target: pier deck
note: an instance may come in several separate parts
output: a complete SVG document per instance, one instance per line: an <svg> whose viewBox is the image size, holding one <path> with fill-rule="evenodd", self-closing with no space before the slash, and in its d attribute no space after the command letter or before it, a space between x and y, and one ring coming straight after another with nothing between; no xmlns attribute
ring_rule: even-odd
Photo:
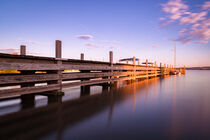
<svg viewBox="0 0 210 140"><path fill-rule="evenodd" d="M135 80L143 78L148 78L152 77L168 75L173 68L167 65L161 66L163 65L157 66L156 61L154 65L148 65L148 60L146 61L146 65L136 65L134 56L133 64L113 63L113 52L109 52L109 62L94 61L84 60L84 54L81 54L81 60L71 59L63 59L61 51L61 41L56 40L55 49L56 47L55 58L49 57L32 56L26 55L26 46L21 45L20 50L20 55L16 55L6 54L0 53L0 71L11 71L15 70L17 72L13 73L8 72L0 74L0 99L8 98L18 96L29 94L46 92L53 91L57 93L62 92L62 88L68 87L79 86L84 86L104 83L113 84L113 82L120 80ZM10 87L12 86L15 88L3 88L6 87Z"/></svg>

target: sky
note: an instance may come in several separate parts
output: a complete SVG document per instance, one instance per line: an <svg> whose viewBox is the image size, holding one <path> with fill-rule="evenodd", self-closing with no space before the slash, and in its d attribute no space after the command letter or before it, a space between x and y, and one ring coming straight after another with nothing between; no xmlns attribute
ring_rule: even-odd
<svg viewBox="0 0 210 140"><path fill-rule="evenodd" d="M108 61L109 55L109 51L113 51L114 55L114 61L116 62L120 59L134 57L139 58L142 63L147 59L152 62L157 61L156 63L173 64L174 60L174 41L176 38L177 54L177 66L210 66L210 1L208 0L0 0L0 53L14 53L19 52L19 45L27 45L27 54L31 55L55 57L55 40L62 40L62 58L79 59L81 53L85 53L85 59L89 60Z"/></svg>

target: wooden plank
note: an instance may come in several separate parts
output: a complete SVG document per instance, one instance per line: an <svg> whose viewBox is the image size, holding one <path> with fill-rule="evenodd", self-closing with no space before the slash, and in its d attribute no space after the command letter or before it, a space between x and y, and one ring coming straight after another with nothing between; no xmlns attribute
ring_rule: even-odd
<svg viewBox="0 0 210 140"><path fill-rule="evenodd" d="M25 94L30 94L42 92L51 91L58 90L59 88L59 84L51 84L53 85L37 86L31 87L17 88L4 90L0 90L0 99L12 97L19 96Z"/></svg>
<svg viewBox="0 0 210 140"><path fill-rule="evenodd" d="M59 68L58 69L57 64L40 64L24 63L6 63L2 62L4 63L0 63L0 70L58 70Z"/></svg>
<svg viewBox="0 0 210 140"><path fill-rule="evenodd" d="M74 69L83 70L133 70L133 67L121 66L112 66L114 67L103 65L77 65L71 64L73 65L62 64L60 68L57 64L42 64L24 63L11 63L3 62L1 63L0 64L0 70L70 70ZM136 68L136 70L154 70L154 68L149 68L139 67L141 68Z"/></svg>
<svg viewBox="0 0 210 140"><path fill-rule="evenodd" d="M5 75L0 75L0 85L9 84L18 84L22 83L35 82L35 83L40 82L44 82L54 80L58 80L58 78L59 78L57 74L41 74L27 75L23 75L17 74L19 75L9 75L3 76ZM72 80L86 78L96 78L112 76L125 76L134 75L134 72L113 72L115 73L107 72L93 72L89 73L66 73L62 74L62 80ZM137 75L137 76L142 74L146 74L146 72L142 71L140 72L136 72L135 75ZM155 71L151 72L148 73L155 73Z"/></svg>
<svg viewBox="0 0 210 140"><path fill-rule="evenodd" d="M58 75L56 74L42 74L26 75L22 75L18 74L20 75L11 75L3 76L5 75L0 75L0 85L7 84L15 84L15 83L17 84L31 82L41 82L45 81L56 80L58 79Z"/></svg>

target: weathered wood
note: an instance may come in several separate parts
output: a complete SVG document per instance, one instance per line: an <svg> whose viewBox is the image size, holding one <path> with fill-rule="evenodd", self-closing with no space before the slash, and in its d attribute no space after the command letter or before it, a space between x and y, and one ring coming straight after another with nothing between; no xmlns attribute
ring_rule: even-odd
<svg viewBox="0 0 210 140"><path fill-rule="evenodd" d="M84 60L84 53L81 53L81 60Z"/></svg>
<svg viewBox="0 0 210 140"><path fill-rule="evenodd" d="M54 85L41 86L27 87L21 88L17 88L4 90L0 90L0 99L5 98L11 97L18 96L26 94L30 94L37 93L41 92L50 91L58 90L60 88L59 86L61 85L57 84L52 84Z"/></svg>
<svg viewBox="0 0 210 140"><path fill-rule="evenodd" d="M20 48L20 55L26 55L26 46L25 45L21 45Z"/></svg>
<svg viewBox="0 0 210 140"><path fill-rule="evenodd" d="M113 63L113 52L111 50L109 53L109 61L112 67Z"/></svg>
<svg viewBox="0 0 210 140"><path fill-rule="evenodd" d="M56 40L55 44L56 42L56 49L55 47L56 51L55 49L56 54L55 57L57 58L61 58L62 56L61 48L62 46L61 47L62 44L60 40Z"/></svg>
<svg viewBox="0 0 210 140"><path fill-rule="evenodd" d="M56 74L41 74L27 75L23 75L19 74L17 75L10 75L6 76L0 75L0 85L7 84L17 84L31 82L41 82L53 80L57 80L58 79L58 75Z"/></svg>

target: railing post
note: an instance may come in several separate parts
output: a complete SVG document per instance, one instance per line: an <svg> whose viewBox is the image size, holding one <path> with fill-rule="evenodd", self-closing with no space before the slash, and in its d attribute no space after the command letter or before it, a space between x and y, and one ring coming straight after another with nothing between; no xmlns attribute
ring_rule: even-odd
<svg viewBox="0 0 210 140"><path fill-rule="evenodd" d="M24 95L21 95L21 99L22 109L31 108L29 107L34 107L35 103L34 100L35 102L35 95L33 94L28 94ZM27 87L31 87L35 86L35 83L31 82L32 83L24 83L20 84L21 88ZM20 48L20 55L26 55L26 47L25 45L21 45ZM35 74L35 71L20 71L21 75L31 75Z"/></svg>
<svg viewBox="0 0 210 140"><path fill-rule="evenodd" d="M109 60L111 68L111 71L110 71L113 75L113 68L112 70L113 64L113 52L111 51L109 51ZM110 80L113 79L113 76L110 76L109 78ZM114 83L110 81L110 82L113 87Z"/></svg>
<svg viewBox="0 0 210 140"><path fill-rule="evenodd" d="M113 52L111 50L109 53L109 61L111 66L113 66Z"/></svg>
<svg viewBox="0 0 210 140"><path fill-rule="evenodd" d="M26 55L26 46L25 45L21 45L20 48L20 55Z"/></svg>
<svg viewBox="0 0 210 140"><path fill-rule="evenodd" d="M166 64L164 64L164 76L166 72Z"/></svg>
<svg viewBox="0 0 210 140"><path fill-rule="evenodd" d="M149 73L148 68L148 59L146 59L146 72L147 78L149 78L149 74L148 71Z"/></svg>
<svg viewBox="0 0 210 140"><path fill-rule="evenodd" d="M186 68L184 64L183 74L187 73L186 72Z"/></svg>
<svg viewBox="0 0 210 140"><path fill-rule="evenodd" d="M62 46L62 42L60 40L56 40L56 49L55 47L56 51L55 49L56 53L55 57L57 58L61 58L62 56L61 48Z"/></svg>
<svg viewBox="0 0 210 140"><path fill-rule="evenodd" d="M129 62L130 61L126 60L126 64L129 64Z"/></svg>
<svg viewBox="0 0 210 140"><path fill-rule="evenodd" d="M164 74L164 70L162 66L162 63L160 63L160 75L163 76Z"/></svg>
<svg viewBox="0 0 210 140"><path fill-rule="evenodd" d="M81 60L84 60L84 53L81 53Z"/></svg>
<svg viewBox="0 0 210 140"><path fill-rule="evenodd" d="M169 73L169 65L167 63L167 69L166 67L167 73L168 75Z"/></svg>
<svg viewBox="0 0 210 140"><path fill-rule="evenodd" d="M62 89L62 69L61 71L62 62L61 57L62 59L62 42L60 40L56 40L55 42L56 54L55 52L56 56L55 56L57 60L57 66L59 70L57 72L59 79L58 77L57 84L59 84L59 88L60 87L58 91L57 89L57 94L60 95L58 94L62 95L63 94Z"/></svg>
<svg viewBox="0 0 210 140"><path fill-rule="evenodd" d="M134 55L133 58L133 68L134 66L133 74L133 78L135 81L136 77L136 59Z"/></svg>
<svg viewBox="0 0 210 140"><path fill-rule="evenodd" d="M157 64L155 60L154 64L155 68L155 76L157 76Z"/></svg>
<svg viewBox="0 0 210 140"><path fill-rule="evenodd" d="M133 65L135 66L136 59L134 55L133 58Z"/></svg>

